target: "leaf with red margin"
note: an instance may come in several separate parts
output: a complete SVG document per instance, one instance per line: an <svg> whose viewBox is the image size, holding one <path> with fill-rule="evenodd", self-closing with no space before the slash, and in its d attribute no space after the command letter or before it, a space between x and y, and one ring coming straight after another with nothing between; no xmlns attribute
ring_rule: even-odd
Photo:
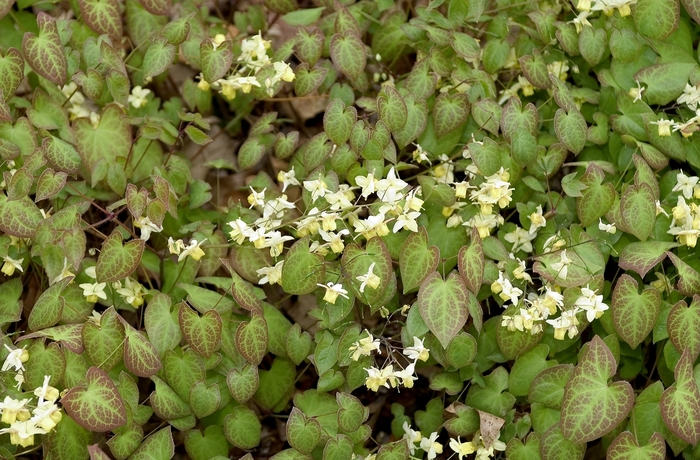
<svg viewBox="0 0 700 460"><path fill-rule="evenodd" d="M140 2L147 11L151 13L156 15L163 16L168 15L172 6L171 0L141 0Z"/></svg>
<svg viewBox="0 0 700 460"><path fill-rule="evenodd" d="M139 239L130 241L123 245L122 235L118 232L114 232L102 243L102 248L96 266L96 274L98 282L110 282L119 281L127 277L137 269L141 261L141 257L145 246L145 240Z"/></svg>
<svg viewBox="0 0 700 460"><path fill-rule="evenodd" d="M6 102L6 98L4 97L4 93L2 89L0 89L0 122L11 122L13 118L9 107Z"/></svg>
<svg viewBox="0 0 700 460"><path fill-rule="evenodd" d="M22 336L17 339L19 341L27 339L31 339L41 337L45 337L60 343L73 353L81 354L84 350L81 331L82 331L83 324L78 323L74 324L69 324L61 325L32 333Z"/></svg>
<svg viewBox="0 0 700 460"><path fill-rule="evenodd" d="M440 250L435 246L429 246L428 241L428 235L425 227L420 227L418 233L411 233L407 238L401 248L399 259L404 294L420 287L421 283L432 273L437 269L440 258Z"/></svg>
<svg viewBox="0 0 700 460"><path fill-rule="evenodd" d="M647 241L645 242L634 242L625 246L620 255L619 265L622 269L634 271L643 277L656 265L665 259L667 250L679 246L676 242Z"/></svg>
<svg viewBox="0 0 700 460"><path fill-rule="evenodd" d="M69 390L60 401L68 414L80 425L88 430L96 432L105 432L113 430L123 425L127 422L126 410L122 399L115 385L107 373L94 366L87 371L86 382Z"/></svg>
<svg viewBox="0 0 700 460"><path fill-rule="evenodd" d="M540 440L540 452L541 458L547 460L556 459L579 460L583 460L586 450L586 444L576 444L564 437L560 426L557 422L543 433Z"/></svg>
<svg viewBox="0 0 700 460"><path fill-rule="evenodd" d="M222 325L222 321L220 316L216 310L210 310L200 317L198 313L185 304L180 308L179 317L179 321L183 336L193 350L206 359L210 357L221 346Z"/></svg>
<svg viewBox="0 0 700 460"><path fill-rule="evenodd" d="M150 435L129 458L129 460L142 460L165 459L169 459L173 457L175 452L174 444L170 426L168 426L151 435Z"/></svg>
<svg viewBox="0 0 700 460"><path fill-rule="evenodd" d="M250 283L242 278L233 268L226 259L221 259L222 264L227 268L231 275L232 279L232 294L237 303L243 308L252 312L263 313L262 303L255 295Z"/></svg>
<svg viewBox="0 0 700 460"><path fill-rule="evenodd" d="M253 313L250 321L241 323L238 327L235 334L235 345L239 351L247 361L255 365L259 365L263 358L267 349L268 335L266 320L262 314Z"/></svg>
<svg viewBox="0 0 700 460"><path fill-rule="evenodd" d="M68 284L73 281L73 277L67 277L54 284L44 291L34 305L28 319L29 330L32 331L42 330L54 326L61 318L65 303L65 299L61 294Z"/></svg>
<svg viewBox="0 0 700 460"><path fill-rule="evenodd" d="M677 287L678 291L685 296L693 296L700 293L700 275L697 271L675 254L669 251L665 252L676 268L679 276Z"/></svg>
<svg viewBox="0 0 700 460"><path fill-rule="evenodd" d="M100 448L98 444L94 444L96 445L92 445L88 446L88 451L90 458L90 460L111 460L109 456L103 451Z"/></svg>
<svg viewBox="0 0 700 460"><path fill-rule="evenodd" d="M667 328L670 340L678 351L686 349L690 353L691 359L694 363L700 353L700 296L695 295L689 307L688 307L684 301L680 301L673 306L668 316L667 323Z"/></svg>
<svg viewBox="0 0 700 460"><path fill-rule="evenodd" d="M608 381L616 374L617 364L611 351L599 336L595 336L588 344L564 391L561 414L561 429L564 436L577 444L598 439L612 430L624 419L633 407L634 399L634 391L627 381L618 381L609 386Z"/></svg>
<svg viewBox="0 0 700 460"><path fill-rule="evenodd" d="M4 194L0 194L0 229L7 234L21 238L34 238L37 226L42 222L43 218L36 204L27 196L19 200L9 201Z"/></svg>
<svg viewBox="0 0 700 460"><path fill-rule="evenodd" d="M625 431L619 434L608 448L607 455L607 460L665 460L666 444L662 435L655 431L647 445L640 447L634 435L629 431Z"/></svg>
<svg viewBox="0 0 700 460"><path fill-rule="evenodd" d="M612 298L611 311L615 328L622 339L634 349L642 342L653 329L659 315L661 299L659 291L653 288L645 288L641 294L638 293L638 284L636 280L627 274L623 274L616 283Z"/></svg>
<svg viewBox="0 0 700 460"><path fill-rule="evenodd" d="M467 287L472 293L477 294L479 291L483 282L485 262L482 242L477 229L472 228L470 246L464 246L460 249L458 257L458 264L459 272L463 279Z"/></svg>
<svg viewBox="0 0 700 460"><path fill-rule="evenodd" d="M258 388L259 384L259 380L258 367L247 362L242 368L233 368L229 370L227 377L227 384L231 395L239 404L244 404L254 395Z"/></svg>
<svg viewBox="0 0 700 460"><path fill-rule="evenodd" d="M121 19L121 14L117 0L78 0L81 14L83 19L87 25L99 35L106 34L114 41L120 41L123 35L123 27Z"/></svg>
<svg viewBox="0 0 700 460"><path fill-rule="evenodd" d="M126 338L124 350L124 362L128 370L140 377L149 377L155 374L161 369L162 365L155 347L151 343L144 332L138 331L124 321L121 321L125 324Z"/></svg>
<svg viewBox="0 0 700 460"><path fill-rule="evenodd" d="M15 0L0 0L0 19L2 19L12 8L15 2Z"/></svg>
<svg viewBox="0 0 700 460"><path fill-rule="evenodd" d="M671 432L686 442L695 445L700 441L700 391L694 377L692 356L686 348L683 352L674 372L676 381L672 386L665 390L660 399L661 414L664 422Z"/></svg>
<svg viewBox="0 0 700 460"><path fill-rule="evenodd" d="M227 40L217 46L215 46L212 40L203 40L200 45L201 67L204 79L208 82L214 82L223 77L230 68L233 60L233 54L231 50L231 41Z"/></svg>
<svg viewBox="0 0 700 460"><path fill-rule="evenodd" d="M422 282L418 295L418 306L422 317L429 329L438 339L445 350L451 341L459 332L467 321L468 315L468 291L461 277L455 271L449 275L448 279L444 281L438 272L434 272Z"/></svg>
<svg viewBox="0 0 700 460"><path fill-rule="evenodd" d="M67 63L63 48L59 37L56 19L43 12L39 12L37 18L37 22L39 30L38 36L30 32L24 34L22 45L22 50L26 60L29 65L34 71L57 85L62 86L65 84L67 69Z"/></svg>

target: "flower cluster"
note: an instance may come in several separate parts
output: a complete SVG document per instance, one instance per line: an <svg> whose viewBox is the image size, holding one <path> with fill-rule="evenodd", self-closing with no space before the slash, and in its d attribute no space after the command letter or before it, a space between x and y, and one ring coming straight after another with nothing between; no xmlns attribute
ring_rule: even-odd
<svg viewBox="0 0 700 460"><path fill-rule="evenodd" d="M504 218L499 214L494 212L494 207L504 208L508 206L512 199L512 192L514 189L510 187L510 174L502 166L499 171L492 175L484 177L484 181L474 190L470 194L469 198L473 204L479 206L479 212L470 219L462 224L467 227L477 229L481 238L485 238L489 236L494 228L504 224Z"/></svg>
<svg viewBox="0 0 700 460"><path fill-rule="evenodd" d="M668 233L677 237L678 243L691 247L695 247L700 233L700 209L697 204L693 202L687 203L686 200L696 199L700 198L700 185L698 185L699 178L696 176L689 177L681 172L677 174L677 181L672 191L680 191L681 193L677 198L677 204L672 210L672 219Z"/></svg>
<svg viewBox="0 0 700 460"><path fill-rule="evenodd" d="M130 277L111 283L111 287L115 293L121 297L126 303L136 308L140 307L144 302L145 288L139 282L134 280ZM92 266L85 269L84 273L95 282L79 284L79 288L83 289L83 294L87 301L91 303L96 303L100 298L104 301L108 301L108 296L105 291L108 283L96 281L96 267Z"/></svg>
<svg viewBox="0 0 700 460"><path fill-rule="evenodd" d="M263 68L271 65L275 73L263 79L268 96L273 96L275 85L282 81L291 82L295 79L295 75L290 65L284 61L272 62L266 51L271 47L271 42L262 38L262 33L258 34L250 38L241 40L241 54L237 57L236 62L239 66L236 71L226 78L220 79L210 85L201 76L198 86L201 90L208 90L210 86L218 90L226 99L233 100L238 90L245 94L250 93L254 87L262 86L256 75ZM219 47L227 40L223 34L217 34L212 41L214 48Z"/></svg>
<svg viewBox="0 0 700 460"><path fill-rule="evenodd" d="M421 339L414 337L414 345L404 349L403 354L411 361L405 368L398 370L394 370L393 364L386 365L381 369L373 367L365 368L368 374L365 384L369 389L376 392L382 386L389 388L395 388L400 384L407 388L413 388L413 382L418 378L414 375L416 363L420 360L426 362L429 358L429 349L425 348ZM368 331L368 338L360 340L350 347L349 351L353 352L352 359L356 360L363 355L369 356L372 350L379 351L379 341L375 339L372 343L368 342L372 337ZM363 346L362 340L365 341Z"/></svg>

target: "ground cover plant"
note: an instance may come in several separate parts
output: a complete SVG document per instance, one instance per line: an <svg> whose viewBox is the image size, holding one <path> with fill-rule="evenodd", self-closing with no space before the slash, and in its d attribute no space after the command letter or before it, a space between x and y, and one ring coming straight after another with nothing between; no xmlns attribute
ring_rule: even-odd
<svg viewBox="0 0 700 460"><path fill-rule="evenodd" d="M695 255L700 226L700 70L697 59L700 0L425 0L276 0L231 2L190 0L0 0L0 273L0 410L0 457L64 459L376 459L655 459L700 457L700 258Z"/></svg>

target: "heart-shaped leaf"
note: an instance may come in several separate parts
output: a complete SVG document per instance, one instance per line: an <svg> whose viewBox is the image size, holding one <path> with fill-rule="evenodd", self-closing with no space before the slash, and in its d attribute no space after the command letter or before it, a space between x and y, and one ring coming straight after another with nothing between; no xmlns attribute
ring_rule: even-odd
<svg viewBox="0 0 700 460"><path fill-rule="evenodd" d="M554 127L558 138L563 145L569 150L577 154L584 148L586 141L588 128L584 116L577 110L572 110L567 113L562 109L558 109L555 115L554 122Z"/></svg>
<svg viewBox="0 0 700 460"><path fill-rule="evenodd" d="M194 414L200 419L212 414L217 410L221 402L221 394L218 386L215 382L207 387L206 380L200 380L190 389L189 396L190 406Z"/></svg>
<svg viewBox="0 0 700 460"><path fill-rule="evenodd" d="M24 61L19 51L15 48L9 48L3 57L0 51L0 74L4 76L0 82L0 90L7 101L12 98L24 77ZM3 16L0 12L0 18Z"/></svg>
<svg viewBox="0 0 700 460"><path fill-rule="evenodd" d="M435 136L441 137L452 131L465 122L469 114L469 100L467 94L457 93L451 95L448 93L441 93L436 99L433 113L434 117Z"/></svg>
<svg viewBox="0 0 700 460"><path fill-rule="evenodd" d="M129 458L131 460L147 460L173 458L175 449L170 425L148 436L145 440Z"/></svg>
<svg viewBox="0 0 700 460"><path fill-rule="evenodd" d="M622 195L620 205L621 213L624 225L631 233L642 241L646 240L653 230L656 216L655 197L653 192L650 186L641 182L638 186L632 185L628 186Z"/></svg>
<svg viewBox="0 0 700 460"><path fill-rule="evenodd" d="M323 458L327 460L342 460L353 457L353 444L349 437L342 434L339 434L334 437L329 438L323 450Z"/></svg>
<svg viewBox="0 0 700 460"><path fill-rule="evenodd" d="M239 351L247 361L257 366L262 361L267 349L268 333L266 320L262 314L253 313L250 321L241 323L238 327L235 334L235 342L236 346Z"/></svg>
<svg viewBox="0 0 700 460"><path fill-rule="evenodd" d="M339 428L346 432L353 432L359 429L360 425L366 421L369 415L369 409L363 406L359 399L350 394L339 392L336 395L336 400L340 408L337 415L338 423Z"/></svg>
<svg viewBox="0 0 700 460"><path fill-rule="evenodd" d="M323 259L320 255L311 252L309 248L310 238L304 237L296 242L290 249L285 257L285 262L282 271L281 284L286 293L299 295L311 293L316 289L318 284L323 282L325 274L325 266Z"/></svg>
<svg viewBox="0 0 700 460"><path fill-rule="evenodd" d="M288 330L285 339L285 349L288 357L297 365L298 365L307 358L311 350L312 343L312 339L309 333L301 330L300 324L296 323Z"/></svg>
<svg viewBox="0 0 700 460"><path fill-rule="evenodd" d="M393 270L392 260L385 243L380 237L373 237L368 241L364 251L353 243L346 246L341 261L343 267L349 279L348 287L356 298L371 306L374 312L385 304L382 303L390 293L393 298L392 285L396 284L396 276ZM380 278L380 283L376 289L369 285L364 286L364 292L359 292L362 282L357 278L367 275L372 264L374 264L373 274Z"/></svg>
<svg viewBox="0 0 700 460"><path fill-rule="evenodd" d="M612 430L625 418L632 408L634 400L634 391L627 381L618 381L609 386L608 382L616 372L617 364L610 350L599 336L595 336L588 344L565 389L561 412L561 430L564 436L573 442L579 444L598 439Z"/></svg>
<svg viewBox="0 0 700 460"><path fill-rule="evenodd" d="M180 397L164 380L155 375L149 378L155 383L155 391L151 392L150 402L155 414L162 419L170 421L179 419L193 415L187 402ZM189 397L189 387L187 392Z"/></svg>
<svg viewBox="0 0 700 460"><path fill-rule="evenodd" d="M312 67L322 56L324 40L324 33L317 27L315 27L310 30L299 26L296 36L297 40L295 46L296 53L300 60Z"/></svg>
<svg viewBox="0 0 700 460"><path fill-rule="evenodd" d="M65 84L67 69L67 63L66 59L59 35L56 19L43 12L39 12L37 16L37 23L39 31L38 36L30 32L25 32L22 43L22 50L26 60L30 67L38 74L48 79L55 84L61 86Z"/></svg>
<svg viewBox="0 0 700 460"><path fill-rule="evenodd" d="M85 322L82 328L82 338L86 353L91 362L103 370L108 371L122 360L124 352L124 341L126 336L123 324L119 319L115 309L111 307L102 314L99 325L89 321Z"/></svg>
<svg viewBox="0 0 700 460"><path fill-rule="evenodd" d="M419 227L419 231L408 236L401 248L399 259L404 294L416 290L427 277L436 270L440 259L440 253L437 247L428 245L428 235L425 227Z"/></svg>
<svg viewBox="0 0 700 460"><path fill-rule="evenodd" d="M61 191L65 185L67 178L67 174L61 171L57 172L50 168L46 168L41 175L37 184L35 202L36 202L51 198Z"/></svg>
<svg viewBox="0 0 700 460"><path fill-rule="evenodd" d="M577 198L577 212L582 226L587 227L598 222L599 218L606 214L615 201L616 192L613 184L609 183L602 183L605 177L604 171L598 167L595 163L591 162L588 167L585 174L582 176L581 181L586 186L581 197Z"/></svg>
<svg viewBox="0 0 700 460"><path fill-rule="evenodd" d="M656 241L647 241L645 242L637 242L631 243L625 246L620 255L619 264L622 269L634 271L643 277L655 266L666 258L666 251L679 245L677 243Z"/></svg>
<svg viewBox="0 0 700 460"><path fill-rule="evenodd" d="M680 11L680 6L678 0L639 0L635 6L633 16L636 28L639 34L652 39L661 40L671 35L678 26Z"/></svg>
<svg viewBox="0 0 700 460"><path fill-rule="evenodd" d="M467 287L472 293L477 294L479 291L483 282L485 262L482 241L478 234L478 230L473 227L469 246L463 246L460 250L458 257L458 264L459 272Z"/></svg>
<svg viewBox="0 0 700 460"><path fill-rule="evenodd" d="M255 393L258 389L259 383L258 367L250 363L246 363L242 368L233 368L228 372L227 379L227 384L232 397L241 404L245 404Z"/></svg>
<svg viewBox="0 0 700 460"><path fill-rule="evenodd" d="M203 40L200 45L201 66L204 80L208 82L215 82L224 76L230 69L233 58L233 54L231 50L231 41L227 40L217 46L210 40Z"/></svg>
<svg viewBox="0 0 700 460"><path fill-rule="evenodd" d="M227 457L229 449L229 445L223 432L223 428L217 425L210 425L204 430L204 434L198 430L193 430L188 432L184 442L187 453L194 460L201 460L210 459L218 457Z"/></svg>
<svg viewBox="0 0 700 460"><path fill-rule="evenodd" d="M71 417L81 426L88 430L96 432L105 432L113 430L123 425L127 422L126 410L122 399L115 385L106 372L96 367L90 367L86 375L86 382L70 389L61 399L61 403Z"/></svg>
<svg viewBox="0 0 700 460"><path fill-rule="evenodd" d="M684 301L680 301L675 304L668 315L667 324L667 328L670 340L677 350L686 350L694 362L700 354L700 296L694 295L692 303L688 307Z"/></svg>
<svg viewBox="0 0 700 460"><path fill-rule="evenodd" d="M291 412L287 421L286 432L288 441L292 447L302 453L309 454L313 451L320 441L321 435L321 426L318 420L314 418L308 418L295 406Z"/></svg>
<svg viewBox="0 0 700 460"><path fill-rule="evenodd" d="M687 349L682 353L674 371L675 383L665 390L660 399L661 414L664 422L671 432L687 443L696 445L700 439L700 393L697 382L694 377L693 366L693 358Z"/></svg>
<svg viewBox="0 0 700 460"><path fill-rule="evenodd" d="M96 266L96 274L98 282L108 282L119 281L127 277L137 269L141 261L141 257L145 246L145 240L139 239L130 241L122 245L122 237L120 233L115 231L102 243L102 248Z"/></svg>
<svg viewBox="0 0 700 460"><path fill-rule="evenodd" d="M157 350L142 331L138 331L125 321L121 321L125 325L126 339L124 347L124 362L128 370L134 374L141 377L149 377L157 373L161 367L161 362Z"/></svg>
<svg viewBox="0 0 700 460"><path fill-rule="evenodd" d="M579 50L583 58L592 66L597 65L602 59L608 47L607 44L607 34L605 30L600 28L584 27L579 35Z"/></svg>
<svg viewBox="0 0 700 460"><path fill-rule="evenodd" d="M559 423L555 423L542 434L540 442L540 452L541 458L551 460L583 460L586 450L586 445L575 443L565 437Z"/></svg>
<svg viewBox="0 0 700 460"><path fill-rule="evenodd" d="M354 32L346 32L344 33L335 33L331 39L330 46L330 54L334 65L344 74L352 80L357 80L364 70L366 63L366 55L365 46L361 39Z"/></svg>
<svg viewBox="0 0 700 460"><path fill-rule="evenodd" d="M610 460L664 460L666 457L666 444L662 435L657 432L653 434L648 444L640 447L635 437L630 431L624 431L618 435L608 448L607 457Z"/></svg>
<svg viewBox="0 0 700 460"><path fill-rule="evenodd" d="M464 325L468 317L468 292L463 280L453 271L445 282L438 272L432 272L421 285L418 295L418 304L421 316L430 330L438 339L444 348L447 348L451 340L457 335Z"/></svg>
<svg viewBox="0 0 700 460"><path fill-rule="evenodd" d="M398 91L394 87L388 86L383 86L382 91L377 98L377 105L379 117L386 124L390 131L395 132L399 131L406 124L408 115L406 103Z"/></svg>
<svg viewBox="0 0 700 460"><path fill-rule="evenodd" d="M335 144L340 146L346 142L350 137L353 126L357 119L357 111L353 106L345 108L345 103L340 98L333 98L326 108L323 120L324 130L330 140Z"/></svg>
<svg viewBox="0 0 700 460"><path fill-rule="evenodd" d="M192 349L206 359L210 357L221 346L222 325L222 321L220 316L216 310L209 310L200 317L198 313L187 306L183 306L180 310L179 315L179 320L183 336Z"/></svg>
<svg viewBox="0 0 700 460"><path fill-rule="evenodd" d="M48 328L55 325L61 318L66 299L61 294L66 287L73 279L73 277L67 277L51 286L43 292L33 307L28 319L29 331L36 331Z"/></svg>
<svg viewBox="0 0 700 460"><path fill-rule="evenodd" d="M34 238L37 226L43 219L41 213L35 203L27 196L17 200L10 201L4 194L0 194L0 229L7 234L21 238Z"/></svg>
<svg viewBox="0 0 700 460"><path fill-rule="evenodd" d="M405 96L404 101L407 108L407 117L406 122L402 128L392 133L399 148L403 148L416 139L423 133L427 125L427 118L428 110L426 102L421 100L417 101L413 95L411 94Z"/></svg>
<svg viewBox="0 0 700 460"><path fill-rule="evenodd" d="M315 67L310 70L308 64L302 62L295 70L294 90L297 96L305 96L314 92L322 84L328 73L328 69L324 67ZM336 99L332 99L334 102Z"/></svg>
<svg viewBox="0 0 700 460"><path fill-rule="evenodd" d="M175 46L167 42L166 38L156 38L151 44L145 54L143 66L144 78L152 77L159 75L168 69L173 62L175 54Z"/></svg>
<svg viewBox="0 0 700 460"><path fill-rule="evenodd" d="M238 406L228 415L224 418L224 433L228 441L235 446L241 449L251 449L255 447L260 443L262 427L257 415L250 408L243 406Z"/></svg>
<svg viewBox="0 0 700 460"><path fill-rule="evenodd" d="M700 274L692 267L671 251L667 251L666 255L670 258L678 273L679 277L677 288L680 293L686 296L693 296L700 293Z"/></svg>
<svg viewBox="0 0 700 460"><path fill-rule="evenodd" d="M83 19L87 25L99 35L106 34L114 41L118 41L123 37L122 15L117 0L79 0L80 11Z"/></svg>
<svg viewBox="0 0 700 460"><path fill-rule="evenodd" d="M642 293L638 294L638 284L636 280L627 274L622 274L616 283L612 298L611 311L615 328L620 337L634 349L643 341L652 330L659 316L661 299L658 291L653 288L644 289Z"/></svg>
<svg viewBox="0 0 700 460"><path fill-rule="evenodd" d="M539 121L539 116L536 107L531 103L527 104L524 108L519 98L511 97L504 107L501 114L500 125L506 140L510 141L512 136L517 132L522 131L526 131L534 136L537 132L537 128Z"/></svg>

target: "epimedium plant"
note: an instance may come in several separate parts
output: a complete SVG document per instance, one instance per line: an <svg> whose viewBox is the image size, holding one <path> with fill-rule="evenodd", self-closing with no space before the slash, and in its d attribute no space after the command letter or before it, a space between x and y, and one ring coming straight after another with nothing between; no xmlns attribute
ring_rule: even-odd
<svg viewBox="0 0 700 460"><path fill-rule="evenodd" d="M434 0L427 2L270 0L211 6L192 0L78 0L66 3L0 0L0 153L3 175L0 214L2 359L0 453L5 458L34 455L54 459L167 458L186 453L190 458L369 459L449 458L580 459L587 455L619 459L699 456L700 259L694 256L700 228L699 139L700 68L693 48L700 21L700 2L691 0L580 0L576 1ZM211 162L202 160L222 137L240 141ZM320 100L323 116L302 116L299 111ZM235 184L233 193L222 187L221 178Z"/></svg>

